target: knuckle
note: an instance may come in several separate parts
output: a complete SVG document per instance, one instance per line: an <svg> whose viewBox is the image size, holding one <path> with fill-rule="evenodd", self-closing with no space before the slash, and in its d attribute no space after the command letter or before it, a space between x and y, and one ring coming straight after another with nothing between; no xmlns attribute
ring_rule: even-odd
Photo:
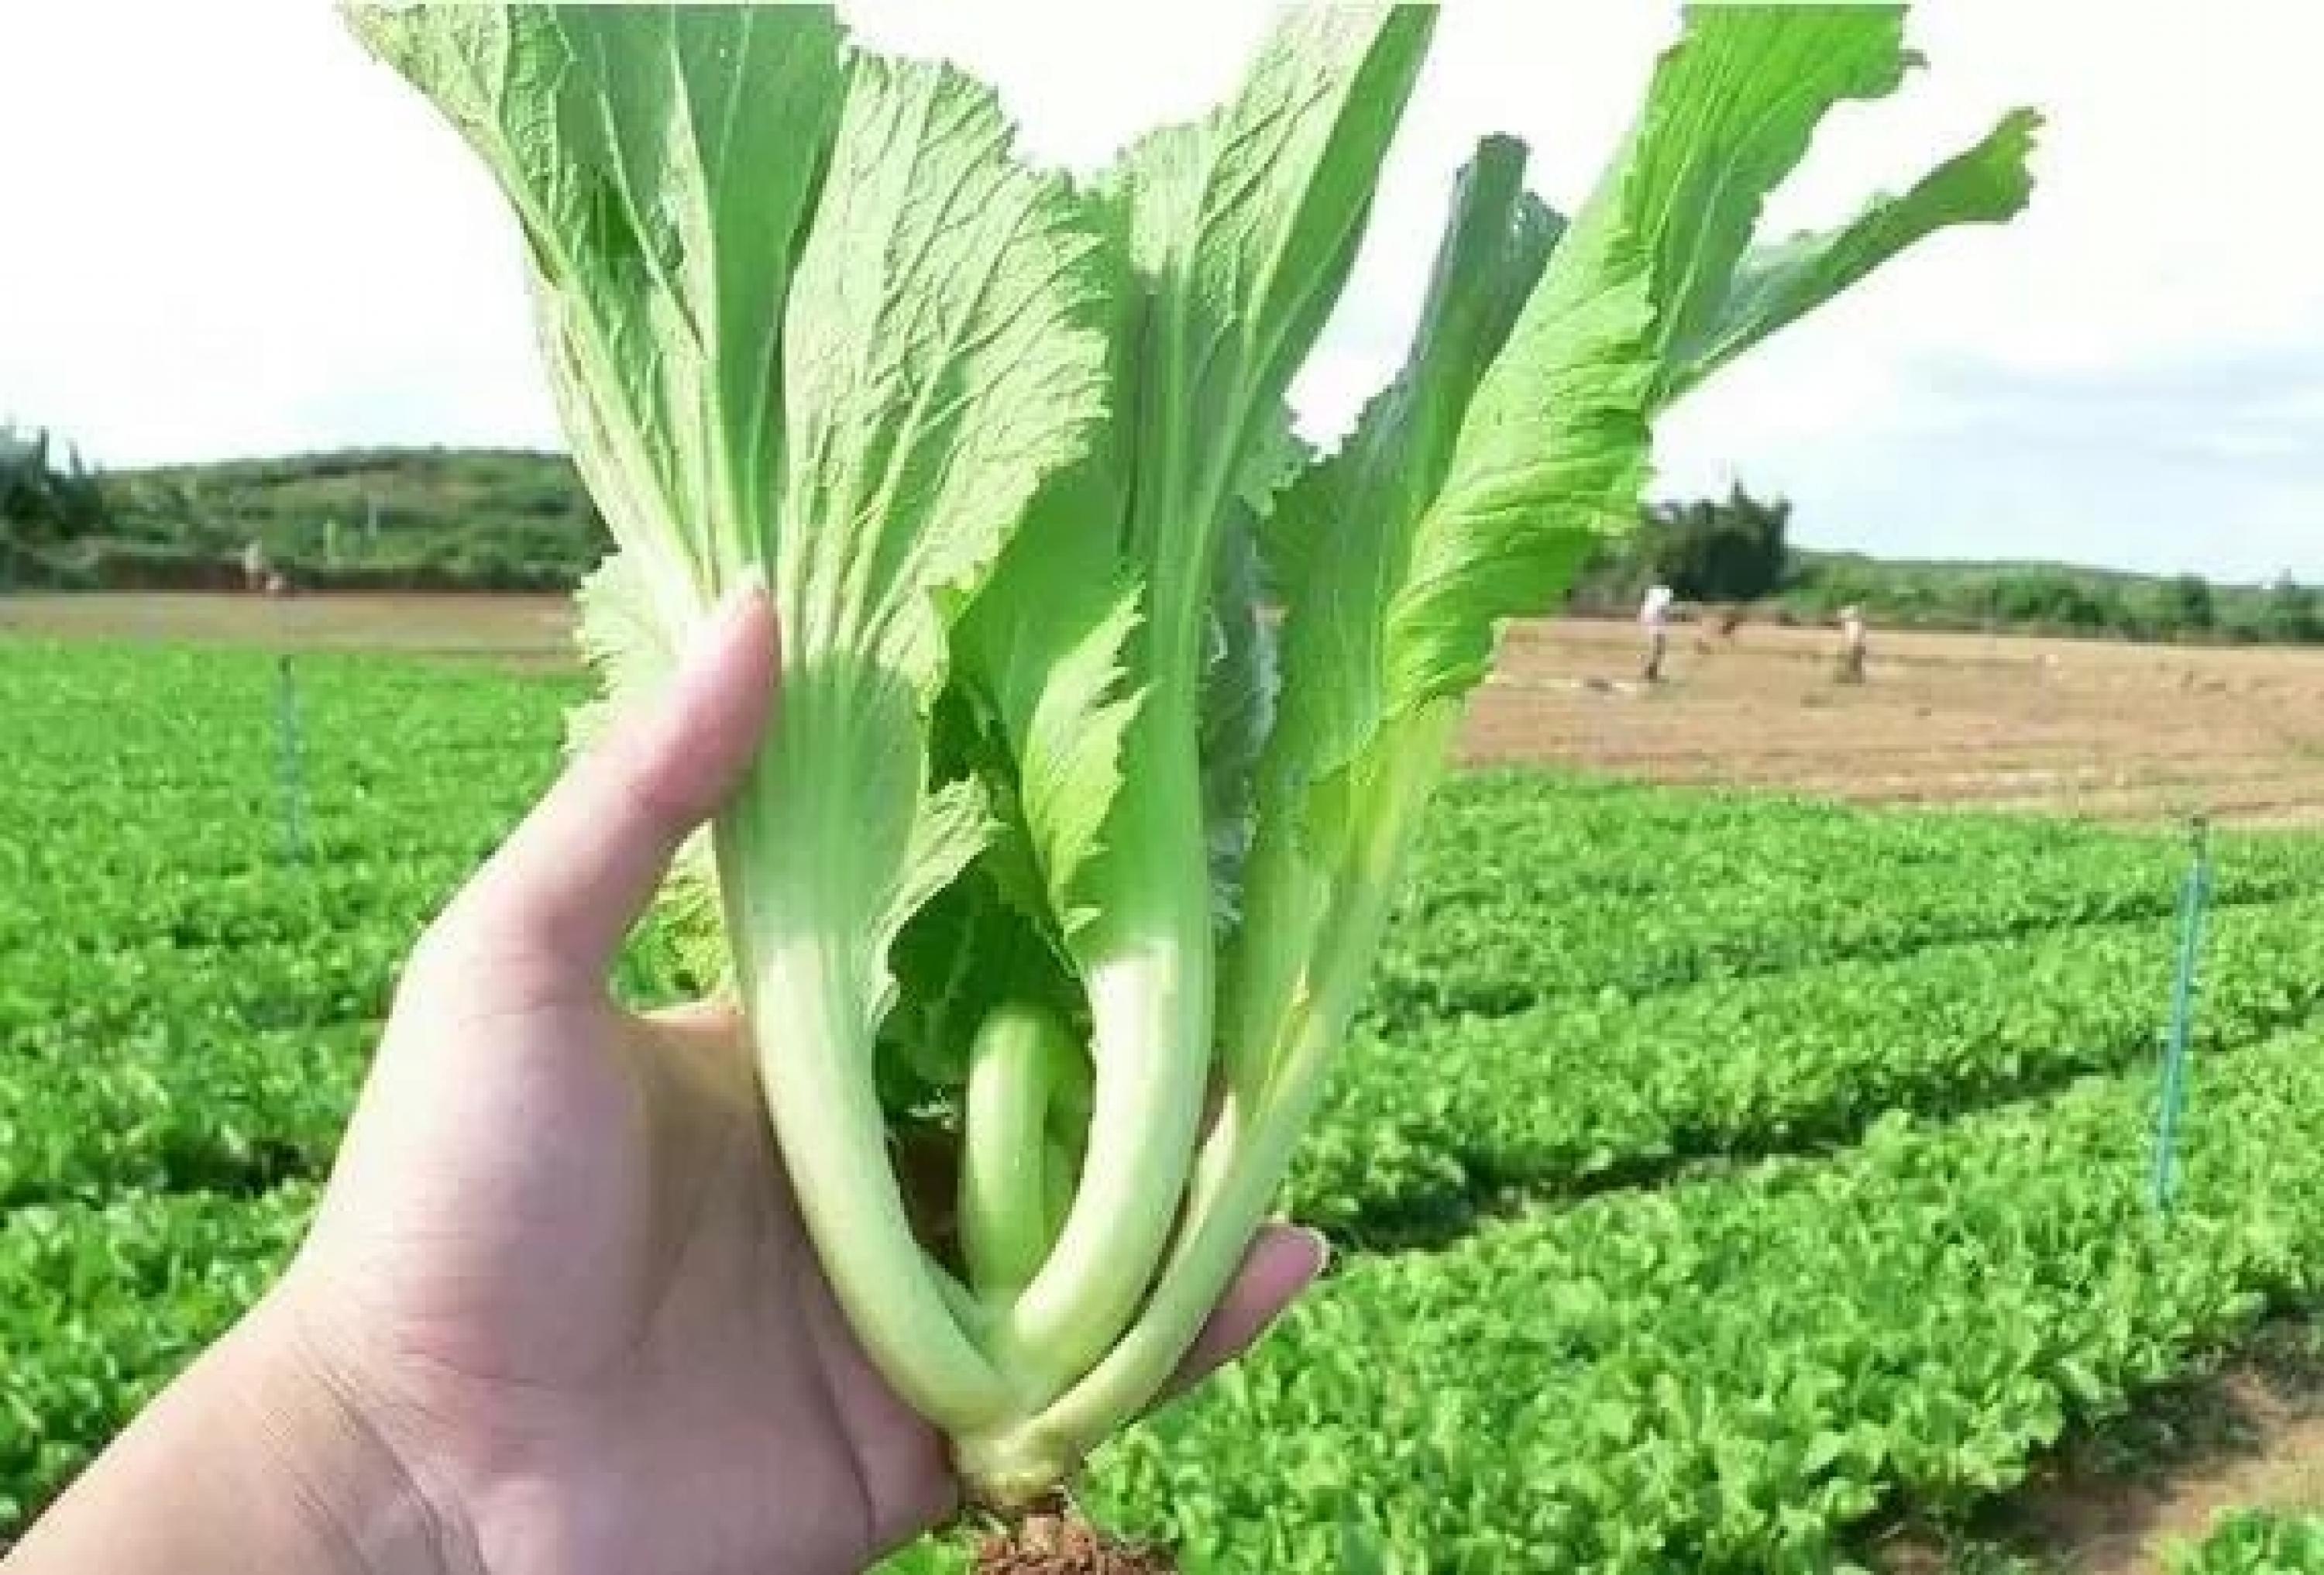
<svg viewBox="0 0 2324 1575"><path fill-rule="evenodd" d="M622 820L662 840L690 821L691 812L669 771L662 769L659 760L641 751L625 750L613 752L604 762L604 788L615 814Z"/></svg>

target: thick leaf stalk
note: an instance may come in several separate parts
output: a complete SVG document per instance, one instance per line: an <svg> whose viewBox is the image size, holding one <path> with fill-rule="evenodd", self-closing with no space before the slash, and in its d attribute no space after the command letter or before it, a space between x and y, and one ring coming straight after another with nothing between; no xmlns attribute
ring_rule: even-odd
<svg viewBox="0 0 2324 1575"><path fill-rule="evenodd" d="M1078 1168L1070 1147L1051 1136L1070 1086L1082 1076L1081 1050L1054 1014L1037 1004L1009 1000L994 1010L981 1026L971 1052L964 1110L957 1208L962 1252L973 1285L1005 1296L1030 1282L1050 1253L1076 1187Z"/></svg>

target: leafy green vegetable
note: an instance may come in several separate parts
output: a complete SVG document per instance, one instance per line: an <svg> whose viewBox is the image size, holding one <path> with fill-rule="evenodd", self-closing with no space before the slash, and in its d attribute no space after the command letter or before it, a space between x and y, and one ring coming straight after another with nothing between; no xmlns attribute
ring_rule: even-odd
<svg viewBox="0 0 2324 1575"><path fill-rule="evenodd" d="M2170 1575L2310 1575L2324 1569L2324 1515L2242 1508L2216 1515L2209 1534L2198 1543L2172 1538L2163 1548L2163 1566Z"/></svg>
<svg viewBox="0 0 2324 1575"><path fill-rule="evenodd" d="M1523 188L1523 148L1490 138L1462 180L1410 360L1337 453L1311 456L1290 433L1285 398L1344 286L1434 26L1428 8L1341 6L1288 13L1236 95L1205 119L1145 137L1087 189L1025 164L991 92L953 70L865 54L815 8L357 11L364 36L439 104L496 174L526 231L550 365L579 462L622 548L583 600L592 647L614 695L647 686L711 599L748 574L767 576L784 627L783 704L751 782L715 831L715 889L777 1134L825 1264L858 1335L901 1394L949 1432L971 1487L1003 1504L1039 1492L1158 1393L1235 1269L1345 1034L1467 693L1484 677L1500 620L1549 605L1595 540L1636 518L1655 416L1676 393L1935 227L2015 211L2030 117L1834 235L1749 251L1761 207L1834 104L1893 90L1907 66L1899 8L1735 7L1692 14L1622 150L1570 227ZM946 1134L957 1157L959 1241L918 1238L888 1147L905 1126Z"/></svg>

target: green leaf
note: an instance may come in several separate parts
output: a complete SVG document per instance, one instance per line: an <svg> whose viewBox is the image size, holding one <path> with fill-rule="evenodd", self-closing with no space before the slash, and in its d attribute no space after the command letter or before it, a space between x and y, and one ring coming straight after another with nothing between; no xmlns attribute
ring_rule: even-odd
<svg viewBox="0 0 2324 1575"><path fill-rule="evenodd" d="M1275 633L1261 604L1261 569L1255 523L1246 518L1231 522L1222 544L1209 621L1211 638L1205 666L1199 747L1214 920L1222 929L1231 928L1241 917L1241 878L1255 836L1259 765L1275 723L1279 674Z"/></svg>
<svg viewBox="0 0 2324 1575"><path fill-rule="evenodd" d="M1230 969L1228 1040L1240 1087L1256 1089L1306 1018L1320 971L1355 938L1333 931L1339 916L1370 911L1398 857L1399 834L1428 794L1429 769L1416 757L1448 748L1454 704L1485 677L1501 620L1550 609L1601 536L1632 528L1649 467L1651 419L1674 389L1855 279L1936 224L1990 214L2017 151L2009 134L1923 183L1915 195L1869 215L1821 251L1803 244L1743 262L1767 194L1796 167L1822 116L1840 102L1888 93L1906 72L1900 7L1752 6L1691 9L1685 36L1659 62L1641 116L1590 200L1543 262L1554 221L1521 219L1521 149L1489 143L1465 176L1410 360L1394 385L1369 407L1346 447L1294 484L1267 533L1270 566L1286 599L1284 710L1262 770L1261 817L1249 892L1256 909Z"/></svg>
<svg viewBox="0 0 2324 1575"><path fill-rule="evenodd" d="M568 749L577 751L598 735L614 707L626 700L652 693L667 681L678 658L672 631L652 604L651 590L632 557L618 550L608 555L577 588L576 640L585 661L600 680L600 695L577 708L568 719Z"/></svg>
<svg viewBox="0 0 2324 1575"><path fill-rule="evenodd" d="M859 60L814 229L800 253L783 344L788 463L764 542L784 635L783 700L744 804L722 822L727 899L752 948L759 1001L798 1027L803 1042L761 1045L770 1106L815 1234L853 1320L890 1377L928 1414L964 1426L1001 1401L913 1243L888 1179L878 1103L865 1092L875 1027L891 996L886 950L916 906L973 858L990 825L982 795L958 785L927 794L927 717L945 680L945 631L1049 478L1082 459L1104 410L1106 276L1100 238L1062 180L1031 174L1009 158L1010 130L991 92L946 69Z"/></svg>
<svg viewBox="0 0 2324 1575"><path fill-rule="evenodd" d="M1482 678L1499 619L1550 608L1597 536L1631 528L1648 465L1650 415L1687 379L1688 346L1720 345L1731 353L1815 303L1812 287L1840 288L1938 223L1986 216L1992 203L1961 199L1987 189L1991 164L2007 162L2012 139L2004 135L1989 154L1923 186L1957 207L1948 212L1928 198L1851 227L1838 256L1803 272L1796 259L1776 288L1743 264L1766 197L1799 163L1819 123L1836 104L1892 92L1906 73L1902 7L1746 5L1691 8L1685 35L1659 62L1640 121L1558 251L1468 412L1451 467L1416 535L1410 575L1390 613L1388 689L1401 705L1462 693Z"/></svg>
<svg viewBox="0 0 2324 1575"><path fill-rule="evenodd" d="M1665 378L1665 400L1675 400L1743 352L1837 294L1908 246L1939 229L1958 224L2005 222L2021 212L2030 198L2032 183L2028 161L2042 117L2023 108L2007 115L1981 143L1938 167L1902 196L1879 195L1849 224L1833 231L1802 235L1748 253L1718 313L1690 341L1674 346L1674 363Z"/></svg>
<svg viewBox="0 0 2324 1575"><path fill-rule="evenodd" d="M1006 1393L959 1328L896 1194L872 1077L876 1030L895 993L887 954L910 914L977 856L992 827L981 786L928 782L928 717L945 679L945 632L1048 479L1083 458L1103 419L1113 285L1101 231L1063 179L1023 167L992 91L948 69L845 52L825 10L578 8L362 13L364 36L436 98L495 171L525 226L553 374L582 470L625 551L623 612L671 644L708 600L753 564L765 567L782 628L782 694L756 771L719 826L720 883L778 1131L836 1289L884 1370L927 1414L962 1427L997 1414Z"/></svg>
<svg viewBox="0 0 2324 1575"><path fill-rule="evenodd" d="M1287 403L1265 426L1245 458L1243 474L1222 530L1208 613L1198 742L1214 922L1223 934L1241 921L1243 873L1255 839L1259 762L1275 725L1281 674L1276 628L1265 606L1267 578L1259 535L1282 494L1314 459L1313 447L1298 435Z"/></svg>
<svg viewBox="0 0 2324 1575"><path fill-rule="evenodd" d="M1031 915L1051 922L1059 943L1069 942L1093 912L1077 880L1099 847L1102 831L1121 785L1121 741L1139 703L1126 677L1126 649L1139 615L1137 595L1120 566L1116 530L1118 499L1103 469L1087 465L1044 493L980 594L963 614L954 637L954 658L961 680L1000 732L1025 839L1047 898Z"/></svg>
<svg viewBox="0 0 2324 1575"><path fill-rule="evenodd" d="M1416 577L1415 535L1450 466L1470 404L1543 272L1563 224L1523 189L1526 149L1511 138L1486 140L1460 178L1410 355L1396 381L1366 406L1350 439L1337 454L1309 467L1284 495L1264 530L1271 576L1285 598L1283 717L1268 751L1267 776L1274 792L1293 792L1348 768L1406 698L1390 692L1392 610Z"/></svg>
<svg viewBox="0 0 2324 1575"><path fill-rule="evenodd" d="M1285 602L1280 709L1257 768L1258 821L1245 880L1246 916L1226 972L1225 1036L1239 1084L1254 1092L1275 1062L1296 1001L1311 992L1320 929L1333 903L1330 884L1359 859L1363 790L1354 778L1367 755L1391 747L1382 737L1399 707L1390 689L1389 612L1412 572L1415 530L1448 465L1468 406L1556 243L1560 222L1523 190L1524 147L1512 139L1489 138L1460 178L1410 355L1396 381L1367 406L1344 447L1301 474L1262 528L1270 576Z"/></svg>
<svg viewBox="0 0 2324 1575"><path fill-rule="evenodd" d="M666 623L680 624L749 560L763 531L755 517L778 493L786 401L779 341L800 238L816 209L852 77L836 23L826 7L361 7L348 14L369 45L429 94L490 166L524 227L553 385L584 478Z"/></svg>
<svg viewBox="0 0 2324 1575"><path fill-rule="evenodd" d="M576 590L576 641L601 686L598 696L576 707L567 717L567 751L577 752L592 742L619 707L657 692L674 670L678 656L672 631L653 604L651 590L628 553L617 551L607 557ZM717 989L733 981L733 958L721 911L712 838L706 827L688 837L673 860L651 916L676 962L692 978Z"/></svg>
<svg viewBox="0 0 2324 1575"><path fill-rule="evenodd" d="M1103 185L1146 294L1130 392L1138 440L1129 502L1128 548L1149 583L1150 616L1166 656L1157 659L1169 681L1192 684L1219 531L1236 493L1259 489L1282 452L1282 397L1336 301L1360 244L1382 161L1424 59L1434 20L1430 7L1347 5L1293 8L1273 30L1234 99L1202 122L1150 134L1128 152Z"/></svg>

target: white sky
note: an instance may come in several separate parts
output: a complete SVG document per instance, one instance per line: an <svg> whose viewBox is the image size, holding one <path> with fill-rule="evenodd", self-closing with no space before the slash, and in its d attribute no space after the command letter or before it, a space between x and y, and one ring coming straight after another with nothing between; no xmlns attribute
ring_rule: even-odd
<svg viewBox="0 0 2324 1575"><path fill-rule="evenodd" d="M1946 235L1758 352L1673 416L1658 453L1663 491L1722 487L1731 476L1795 498L1802 539L1897 554L2063 558L2258 578L2285 569L2324 581L2324 9L2301 0L2100 5L2095 0L1929 0L1912 28L1932 66L1886 104L1841 112L1772 216L1778 228L1831 221L1977 137L2003 108L2033 102L2049 114L2034 208L2014 226ZM534 355L513 233L481 169L417 97L366 58L313 0L127 5L113 0L0 0L0 135L10 189L0 216L0 414L54 427L115 465L388 443L559 446ZM1535 185L1561 207L1578 200L1625 121L1675 13L1658 0L1460 0L1444 19L1354 283L1298 393L1310 428L1333 430L1400 357L1453 170L1483 132L1510 130L1533 144ZM1152 122L1194 114L1230 83L1264 18L1250 4L1097 5L878 1L850 9L877 42L952 56L1000 83L1038 152L1087 164Z"/></svg>

